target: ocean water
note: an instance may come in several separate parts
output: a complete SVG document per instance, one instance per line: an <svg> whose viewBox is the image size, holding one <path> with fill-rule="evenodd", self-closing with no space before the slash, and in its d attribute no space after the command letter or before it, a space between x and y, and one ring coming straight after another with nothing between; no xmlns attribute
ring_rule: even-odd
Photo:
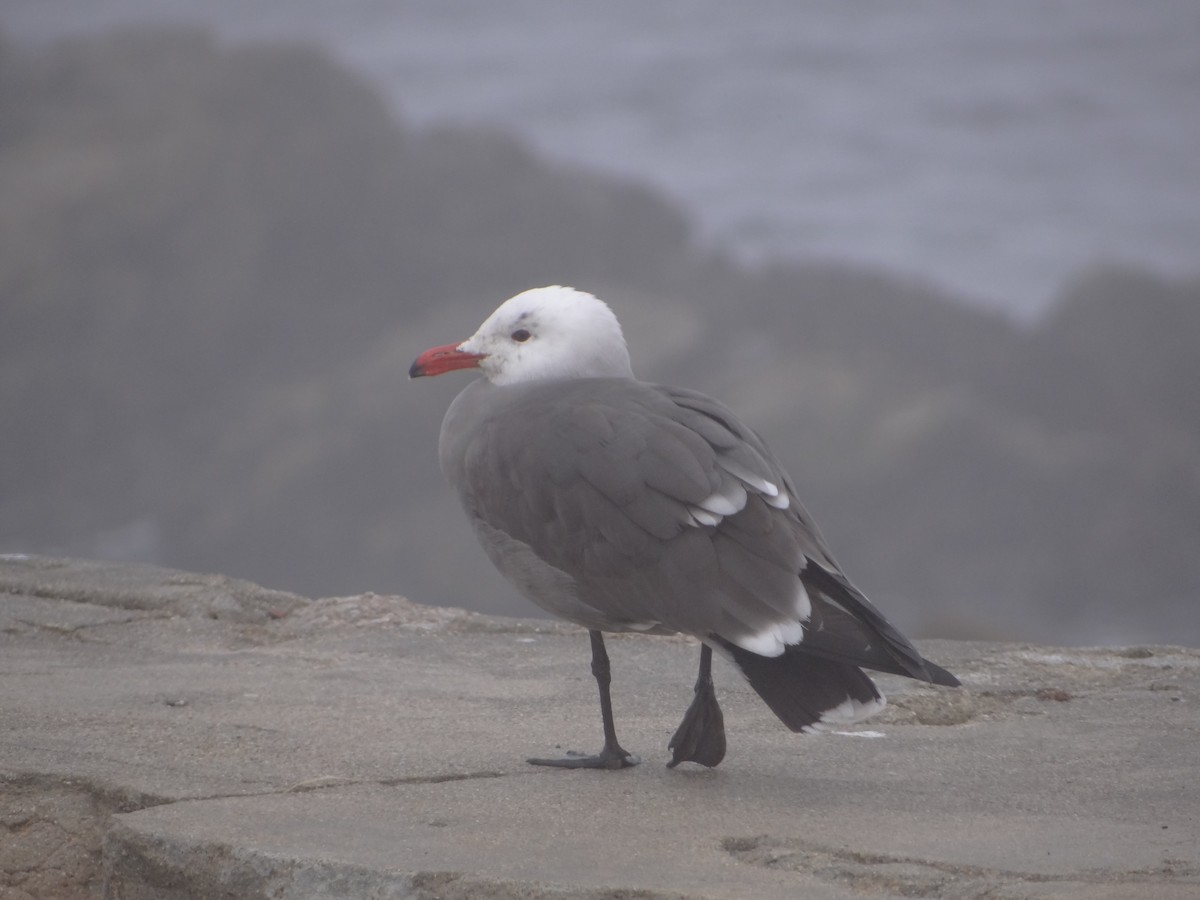
<svg viewBox="0 0 1200 900"><path fill-rule="evenodd" d="M1200 273L1200 2L1191 0L1008 0L997 2L861 0L748 0L737 5L706 0L608 0L601 4L558 4L528 0L204 0L4 0L0 26L12 40L36 42L131 24L204 23L229 40L296 39L319 44L376 82L410 123L464 122L495 126L518 134L550 158L638 178L660 188L693 215L702 237L746 258L837 259L906 273L944 285L967 300L1029 318L1044 310L1065 281L1097 262L1130 263L1172 276Z"/></svg>

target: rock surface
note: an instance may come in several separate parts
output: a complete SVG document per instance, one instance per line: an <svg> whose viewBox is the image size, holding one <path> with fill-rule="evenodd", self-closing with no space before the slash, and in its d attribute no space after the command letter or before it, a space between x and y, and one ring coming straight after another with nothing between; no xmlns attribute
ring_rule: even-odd
<svg viewBox="0 0 1200 900"><path fill-rule="evenodd" d="M583 633L547 622L493 618L375 595L312 601L227 578L75 560L7 556L0 566L0 899L109 897L118 900L205 898L887 898L1192 898L1200 896L1199 650L1170 647L1085 649L1006 644L922 642L922 652L959 674L966 686L957 692L881 676L892 704L881 716L844 732L812 737L790 735L726 665L715 672L730 738L730 754L719 769L666 769L666 745L689 700L697 652L689 640L632 636L610 640L618 728L624 746L644 756L642 766L619 772L572 772L528 767L525 756L600 746L599 719Z"/></svg>

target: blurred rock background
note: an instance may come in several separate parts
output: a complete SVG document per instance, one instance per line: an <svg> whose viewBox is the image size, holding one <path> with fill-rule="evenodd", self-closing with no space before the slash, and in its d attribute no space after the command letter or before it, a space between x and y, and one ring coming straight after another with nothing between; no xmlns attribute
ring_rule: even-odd
<svg viewBox="0 0 1200 900"><path fill-rule="evenodd" d="M533 613L490 569L436 469L436 439L442 413L465 377L407 384L407 364L425 346L465 338L500 300L531 285L569 283L605 296L622 318L640 377L695 387L726 401L771 441L852 578L903 627L923 636L1010 638L1069 643L1156 641L1200 645L1200 281L1107 264L1079 272L1042 316L1025 321L982 309L914 277L839 262L745 262L698 236L688 214L646 185L544 159L510 135L485 127L409 125L368 83L314 48L290 44L228 45L202 30L130 31L35 47L0 41L0 551L88 555L220 572L315 596L372 590L490 612Z"/></svg>

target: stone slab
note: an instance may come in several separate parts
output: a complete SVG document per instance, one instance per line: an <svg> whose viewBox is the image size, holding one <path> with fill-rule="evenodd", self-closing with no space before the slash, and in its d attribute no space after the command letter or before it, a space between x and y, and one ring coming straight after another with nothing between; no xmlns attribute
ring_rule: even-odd
<svg viewBox="0 0 1200 900"><path fill-rule="evenodd" d="M689 700L698 650L691 640L634 636L611 638L614 701L622 743L645 761L621 772L572 772L528 767L524 757L599 747L600 731L585 633L538 620L497 619L376 595L309 601L216 577L78 561L6 557L0 566L0 898L372 897L963 897L1200 897L1200 651L1176 647L1075 648L921 641L922 651L963 678L964 690L935 688L884 675L879 680L891 702L884 714L841 733L803 737L788 733L726 664L715 668L731 749L719 769L665 768L667 742Z"/></svg>

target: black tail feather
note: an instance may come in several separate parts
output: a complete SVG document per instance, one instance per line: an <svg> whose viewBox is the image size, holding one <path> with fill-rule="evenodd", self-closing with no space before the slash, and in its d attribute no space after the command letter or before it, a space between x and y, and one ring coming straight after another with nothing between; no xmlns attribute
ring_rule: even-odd
<svg viewBox="0 0 1200 900"><path fill-rule="evenodd" d="M882 696L868 676L854 665L820 658L803 652L800 646L789 646L781 656L765 657L748 651L722 638L714 636L713 640L730 654L753 688L782 722L793 731L802 731L820 722L823 715L850 700L863 704L881 701Z"/></svg>

